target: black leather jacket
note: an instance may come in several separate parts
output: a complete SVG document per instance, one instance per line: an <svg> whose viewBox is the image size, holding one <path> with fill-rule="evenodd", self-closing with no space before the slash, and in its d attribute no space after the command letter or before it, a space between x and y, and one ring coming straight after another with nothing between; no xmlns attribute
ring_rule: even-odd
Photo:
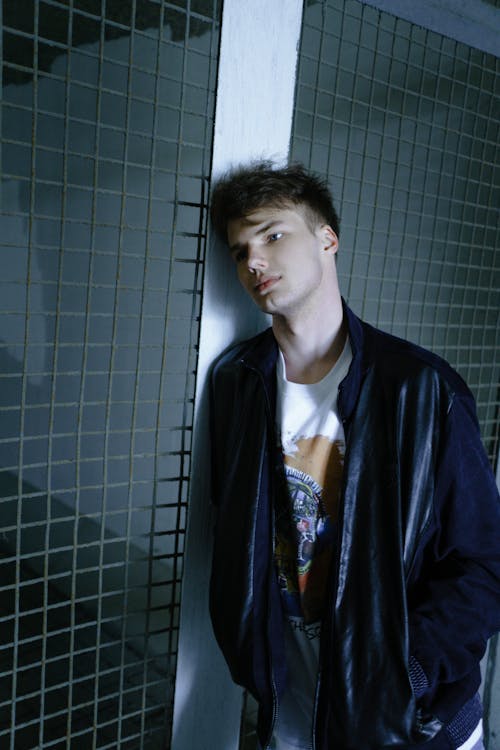
<svg viewBox="0 0 500 750"><path fill-rule="evenodd" d="M452 726L478 720L475 696L480 681L479 664L488 637L499 628L500 572L499 545L500 518L497 488L479 437L473 398L460 377L440 357L364 324L345 306L353 357L349 372L339 389L338 406L346 438L338 546L330 579L328 612L322 624L319 683L314 717L313 742L314 750L424 747L435 750L455 747ZM283 618L274 564L274 506L284 472L274 433L276 344L271 329L233 348L216 363L213 375L213 449L214 499L217 509L210 603L214 632L235 681L248 689L259 700L259 739L267 747L286 674L283 646Z"/></svg>

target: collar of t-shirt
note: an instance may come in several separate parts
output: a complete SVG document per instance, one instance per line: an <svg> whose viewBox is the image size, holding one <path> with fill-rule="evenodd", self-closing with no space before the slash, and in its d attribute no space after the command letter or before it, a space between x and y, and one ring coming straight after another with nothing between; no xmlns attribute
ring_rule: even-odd
<svg viewBox="0 0 500 750"><path fill-rule="evenodd" d="M292 416L292 422L299 420L301 414L319 415L326 410L336 410L336 397L332 405L332 394L337 394L339 385L347 374L352 360L352 350L348 337L340 356L328 373L318 382L306 384L291 382L286 379L286 368L283 355L280 350L277 366L277 401L276 424L282 428L285 414L288 421ZM286 446L282 445L286 453Z"/></svg>

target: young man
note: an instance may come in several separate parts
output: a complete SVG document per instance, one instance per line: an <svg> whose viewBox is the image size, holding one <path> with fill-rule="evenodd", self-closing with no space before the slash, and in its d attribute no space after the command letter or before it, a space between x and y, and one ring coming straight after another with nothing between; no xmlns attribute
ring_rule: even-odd
<svg viewBox="0 0 500 750"><path fill-rule="evenodd" d="M414 345L377 330L359 320L341 299L336 271L339 225L327 185L298 165L276 170L267 162L233 172L215 186L210 213L216 232L228 243L241 284L257 305L272 316L272 329L234 347L217 362L213 376L214 499L217 509L210 603L215 633L235 681L249 690L259 702L258 737L263 750L364 750L380 748L476 749L482 747L479 663L488 637L499 627L500 573L498 492L480 440L473 399L462 379L440 358Z"/></svg>

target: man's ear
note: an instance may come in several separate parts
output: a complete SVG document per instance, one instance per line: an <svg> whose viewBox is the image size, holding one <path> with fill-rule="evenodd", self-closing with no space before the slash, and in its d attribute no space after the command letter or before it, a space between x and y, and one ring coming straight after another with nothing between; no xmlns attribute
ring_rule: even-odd
<svg viewBox="0 0 500 750"><path fill-rule="evenodd" d="M320 234L323 244L323 250L328 252L330 254L334 255L337 253L339 245L339 241L337 236L333 229L328 225L325 224L320 227Z"/></svg>

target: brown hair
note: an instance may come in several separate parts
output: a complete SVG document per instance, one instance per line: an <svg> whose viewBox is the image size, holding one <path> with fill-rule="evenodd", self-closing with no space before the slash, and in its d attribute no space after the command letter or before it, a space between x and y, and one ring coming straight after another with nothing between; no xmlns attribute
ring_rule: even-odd
<svg viewBox="0 0 500 750"><path fill-rule="evenodd" d="M333 204L333 200L326 180L307 172L302 164L292 164L279 169L270 161L260 161L231 170L216 181L213 187L210 205L210 214L214 229L223 240L227 242L227 227L230 220L244 217L256 210L265 206L284 207L291 204L304 206L308 223L312 230L316 228L319 222L329 224L338 237L339 235L339 218Z"/></svg>

